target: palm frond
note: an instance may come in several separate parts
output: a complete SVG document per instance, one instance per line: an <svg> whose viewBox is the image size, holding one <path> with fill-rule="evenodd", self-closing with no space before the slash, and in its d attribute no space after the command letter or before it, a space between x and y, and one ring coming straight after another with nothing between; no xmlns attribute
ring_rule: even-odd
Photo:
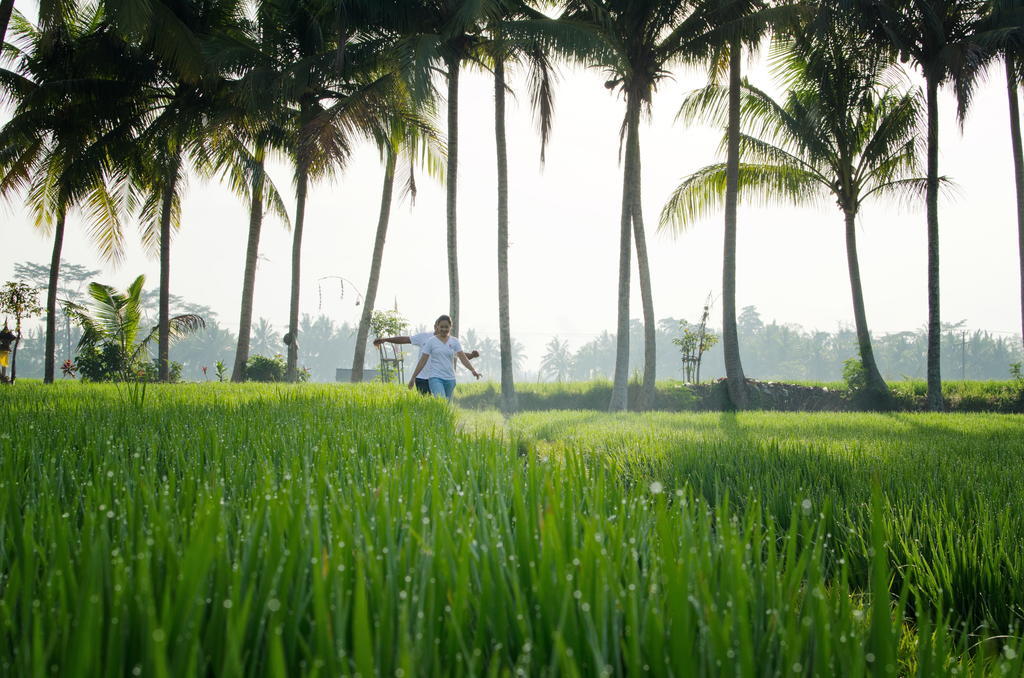
<svg viewBox="0 0 1024 678"><path fill-rule="evenodd" d="M550 136L554 111L554 85L557 75L547 52L538 45L527 51L528 69L528 85L530 93L530 99L541 141L540 160L544 165L546 147Z"/></svg>
<svg viewBox="0 0 1024 678"><path fill-rule="evenodd" d="M93 299L92 318L98 331L105 337L117 337L122 347L130 344L123 336L126 332L128 319L125 310L126 302L124 295L120 294L111 286L97 282L92 282L88 287L88 295Z"/></svg>
<svg viewBox="0 0 1024 678"><path fill-rule="evenodd" d="M145 275L139 275L129 286L126 290L127 294L122 297L123 328L121 336L124 343L123 348L127 352L134 342L142 316L142 291L145 281Z"/></svg>
<svg viewBox="0 0 1024 678"><path fill-rule="evenodd" d="M143 249L148 256L155 258L159 256L160 240L160 217L161 197L158 192L150 190L144 194L144 199L139 207L138 218L141 242Z"/></svg>
<svg viewBox="0 0 1024 678"><path fill-rule="evenodd" d="M897 179L874 187L862 197L866 198L873 196L892 198L900 209L910 210L924 206L927 189L927 177L914 177L912 178ZM955 198L960 192L959 186L947 177L939 177L939 192L948 198Z"/></svg>
<svg viewBox="0 0 1024 678"><path fill-rule="evenodd" d="M263 190L264 200L270 212L280 219L287 229L291 229L291 221L283 198L275 183L264 172L263 179Z"/></svg>
<svg viewBox="0 0 1024 678"><path fill-rule="evenodd" d="M823 192L819 176L798 167L779 165L762 165L741 163L739 167L739 200L744 203L765 206L782 204L819 205ZM677 234L685 231L694 223L724 209L726 189L726 164L718 163L704 168L686 177L673 192L663 208L659 220L659 230L668 230Z"/></svg>
<svg viewBox="0 0 1024 678"><path fill-rule="evenodd" d="M879 98L868 120L870 136L866 139L860 154L860 165L867 166L877 164L897 152L902 152L908 143L913 144L919 137L918 133L922 126L923 116L920 97L912 93L901 94L885 91ZM911 153L914 168L918 154Z"/></svg>
<svg viewBox="0 0 1024 678"><path fill-rule="evenodd" d="M202 329L206 329L206 323L204 319L196 314L183 314L172 317L168 319L168 327L171 339L173 341L179 340Z"/></svg>
<svg viewBox="0 0 1024 678"><path fill-rule="evenodd" d="M43 157L37 170L28 187L27 203L33 213L36 226L41 228L48 233L50 228L59 215L64 215L66 206L61 204L59 199L60 187L59 179L62 167L62 159L58 154L50 153Z"/></svg>
<svg viewBox="0 0 1024 678"><path fill-rule="evenodd" d="M168 318L169 341L173 343L199 331L206 328L205 319L195 314L186 314ZM131 353L133 361L142 351L147 350L148 345L158 336L160 327L155 324L149 331L135 346L135 350Z"/></svg>
<svg viewBox="0 0 1024 678"><path fill-rule="evenodd" d="M102 333L88 313L88 309L84 306L71 301L65 301L64 306L64 312L68 314L71 318L82 330L82 334L77 345L79 350L88 347L94 346L102 340Z"/></svg>
<svg viewBox="0 0 1024 678"><path fill-rule="evenodd" d="M746 162L758 165L772 165L782 167L789 167L800 170L816 177L819 182L826 186L830 184L830 179L820 167L804 158L779 147L749 135L741 134L739 138L740 157Z"/></svg>
<svg viewBox="0 0 1024 678"><path fill-rule="evenodd" d="M116 266L124 261L124 249L125 243L121 220L124 213L124 194L109 190L105 182L101 182L90 191L83 206L86 218L86 227L92 242L96 244L103 258Z"/></svg>

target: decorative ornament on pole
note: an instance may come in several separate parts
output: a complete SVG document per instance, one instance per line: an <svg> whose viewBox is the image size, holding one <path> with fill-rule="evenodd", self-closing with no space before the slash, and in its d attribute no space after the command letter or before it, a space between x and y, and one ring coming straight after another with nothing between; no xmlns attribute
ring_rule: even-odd
<svg viewBox="0 0 1024 678"><path fill-rule="evenodd" d="M325 276L317 279L318 299L318 310L323 310L324 292L323 281L334 280L338 281L339 291L338 300L344 300L345 294L345 284L347 283L356 294L355 306L361 305L364 297L356 285L346 278L334 275L336 276Z"/></svg>

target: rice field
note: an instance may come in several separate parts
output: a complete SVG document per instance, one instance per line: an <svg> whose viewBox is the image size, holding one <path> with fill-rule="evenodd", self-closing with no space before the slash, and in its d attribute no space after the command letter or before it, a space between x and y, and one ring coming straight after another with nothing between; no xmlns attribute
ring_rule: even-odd
<svg viewBox="0 0 1024 678"><path fill-rule="evenodd" d="M621 676L865 676L1024 675L1024 420L1016 415L697 413L611 415L594 412L524 413L506 420L495 412L468 412L388 386L205 384L149 387L142 408L129 407L113 386L19 384L0 391L0 676L290 676Z"/></svg>

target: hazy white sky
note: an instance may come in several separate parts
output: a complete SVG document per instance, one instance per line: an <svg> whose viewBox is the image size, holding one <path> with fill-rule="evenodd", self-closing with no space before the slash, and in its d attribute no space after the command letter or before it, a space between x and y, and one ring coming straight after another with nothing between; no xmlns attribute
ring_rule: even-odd
<svg viewBox="0 0 1024 678"><path fill-rule="evenodd" d="M521 81L512 80L521 99L509 102L510 250L512 332L526 347L530 369L535 369L552 335L567 340L573 350L615 324L621 170L618 160L618 134L625 104L604 88L600 71L564 69L557 93L555 125L544 168L539 167L539 144ZM1001 71L994 71L960 134L949 93L942 98L940 171L959 183L959 196L941 201L942 320L1003 333L1020 333L1019 266L1006 95ZM816 210L783 207L739 210L738 305L756 305L764 319L828 330L853 323L841 215L831 202ZM652 269L656 317L696 318L709 291L717 298L721 287L722 218L719 214L678 237L657 232L659 209L682 176L716 160L721 131L672 123L682 95L705 82L703 74L690 71L662 84L654 102L653 118L642 126L643 199ZM383 169L377 152L367 143L337 179L313 186L308 204L303 254L301 310L355 323L360 312L351 293L338 300L336 284L325 284L321 310L317 279L343 275L365 291L379 206ZM463 327L497 339L496 208L493 86L489 75L468 71L462 79L460 120L459 247ZM191 179L183 206L183 227L172 246L171 292L214 308L225 325L236 328L248 219L245 205L221 185ZM874 333L918 329L927 321L925 212L877 202L862 210L858 240L869 325ZM420 175L418 202L394 205L377 306L397 306L415 327L448 310L444 187ZM270 218L263 230L255 312L282 328L287 320L291 234ZM127 263L116 270L102 263L84 236L77 214L70 216L64 251L65 260L105 270L100 280L122 286L143 272L152 288L158 281L158 263L142 255L133 231ZM15 262L49 262L52 240L36 231L16 198L4 213L0 279L11 279ZM290 168L280 163L271 170L294 215ZM756 66L750 76L758 85L768 85L768 75ZM634 272L632 316L642 315ZM338 366L348 366L352 356L339 356ZM720 306L715 305L714 324L720 326Z"/></svg>

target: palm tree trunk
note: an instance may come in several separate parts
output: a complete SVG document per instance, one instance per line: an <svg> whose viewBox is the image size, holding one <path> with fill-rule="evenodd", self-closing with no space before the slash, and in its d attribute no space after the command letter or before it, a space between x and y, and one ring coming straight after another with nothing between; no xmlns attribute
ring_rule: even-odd
<svg viewBox="0 0 1024 678"><path fill-rule="evenodd" d="M245 380L246 365L249 358L254 291L259 247L263 217L263 186L265 181L263 148L258 148L255 155L257 163L252 181L252 192L251 196L249 230L243 281L238 337L235 358L231 378L231 382L241 382Z"/></svg>
<svg viewBox="0 0 1024 678"><path fill-rule="evenodd" d="M298 355L299 305L301 258L301 243L303 231L305 206L308 180L308 170L304 168L298 172L296 197L297 201L296 218L293 233L292 260L289 323L287 350L286 373L285 377L286 381L298 381L297 361Z"/></svg>
<svg viewBox="0 0 1024 678"><path fill-rule="evenodd" d="M631 128L627 135L627 154L632 154L632 168L631 177L633 238L636 251L644 325L644 377L636 408L642 410L654 407L656 399L656 322L654 316L650 270L642 212L641 158L639 139L639 114L629 121Z"/></svg>
<svg viewBox="0 0 1024 678"><path fill-rule="evenodd" d="M739 350L736 311L736 255L740 114L741 61L742 56L740 40L733 40L730 46L730 66L726 174L726 189L724 227L722 300L723 306L723 335L722 340L729 398L736 409L746 409L749 405L749 396Z"/></svg>
<svg viewBox="0 0 1024 678"><path fill-rule="evenodd" d="M385 173L378 224L376 234L368 283L357 334L351 372L351 382L357 383L362 381L367 339L379 281L392 201L397 156L394 148L389 141L387 151Z"/></svg>
<svg viewBox="0 0 1024 678"><path fill-rule="evenodd" d="M508 189L507 144L505 122L505 74L503 58L499 56L496 61L494 75L495 97L495 132L497 156L498 212L498 289L502 408L505 413L515 412L518 408L517 397L515 392L510 324L510 303L508 257Z"/></svg>
<svg viewBox="0 0 1024 678"><path fill-rule="evenodd" d="M57 292L59 279L60 260L65 228L65 213L62 209L57 216L54 235L54 241L47 294L44 375L44 383L53 383L55 372L55 345ZM12 369L12 383L14 378L13 367Z"/></svg>
<svg viewBox="0 0 1024 678"><path fill-rule="evenodd" d="M12 13L14 4L14 0L0 0L0 46L5 41L6 33Z"/></svg>
<svg viewBox="0 0 1024 678"><path fill-rule="evenodd" d="M176 163L167 175L162 198L160 229L160 283L158 329L158 379L162 382L169 382L169 345L170 341L169 328L169 289L170 267L170 248L172 209L178 175Z"/></svg>
<svg viewBox="0 0 1024 678"><path fill-rule="evenodd" d="M459 320L459 286L457 252L457 182L458 160L458 103L460 59L452 58L447 60L448 78L448 133L447 182L447 202L446 206L448 267L450 300L449 310L452 320L451 335L458 336Z"/></svg>
<svg viewBox="0 0 1024 678"><path fill-rule="evenodd" d="M844 210L847 258L851 287L856 332L861 363L867 378L866 404L873 409L887 409L891 406L889 390L878 369L874 356L867 322L857 253L855 219L857 214L851 210Z"/></svg>
<svg viewBox="0 0 1024 678"><path fill-rule="evenodd" d="M1015 61L1012 54L1007 53L1005 61L1009 107L1016 196L1021 284L1021 298L1022 338L1024 338L1024 153L1022 149L1021 126L1017 90L1018 86L1015 71Z"/></svg>
<svg viewBox="0 0 1024 678"><path fill-rule="evenodd" d="M620 221L620 244L617 321L616 354L613 383L609 411L613 412L626 410L628 406L629 334L630 329L629 314L631 264L633 196L633 159L629 149L629 133L634 117L639 120L639 99L630 92L627 96L627 150L623 170L623 191Z"/></svg>
<svg viewBox="0 0 1024 678"><path fill-rule="evenodd" d="M938 194L938 111L937 97L938 80L934 75L926 74L927 104L927 191L926 195L928 256L928 339L927 362L927 406L930 411L940 411L944 408L943 401L940 365L940 346L941 338L939 272L939 239L937 206Z"/></svg>

